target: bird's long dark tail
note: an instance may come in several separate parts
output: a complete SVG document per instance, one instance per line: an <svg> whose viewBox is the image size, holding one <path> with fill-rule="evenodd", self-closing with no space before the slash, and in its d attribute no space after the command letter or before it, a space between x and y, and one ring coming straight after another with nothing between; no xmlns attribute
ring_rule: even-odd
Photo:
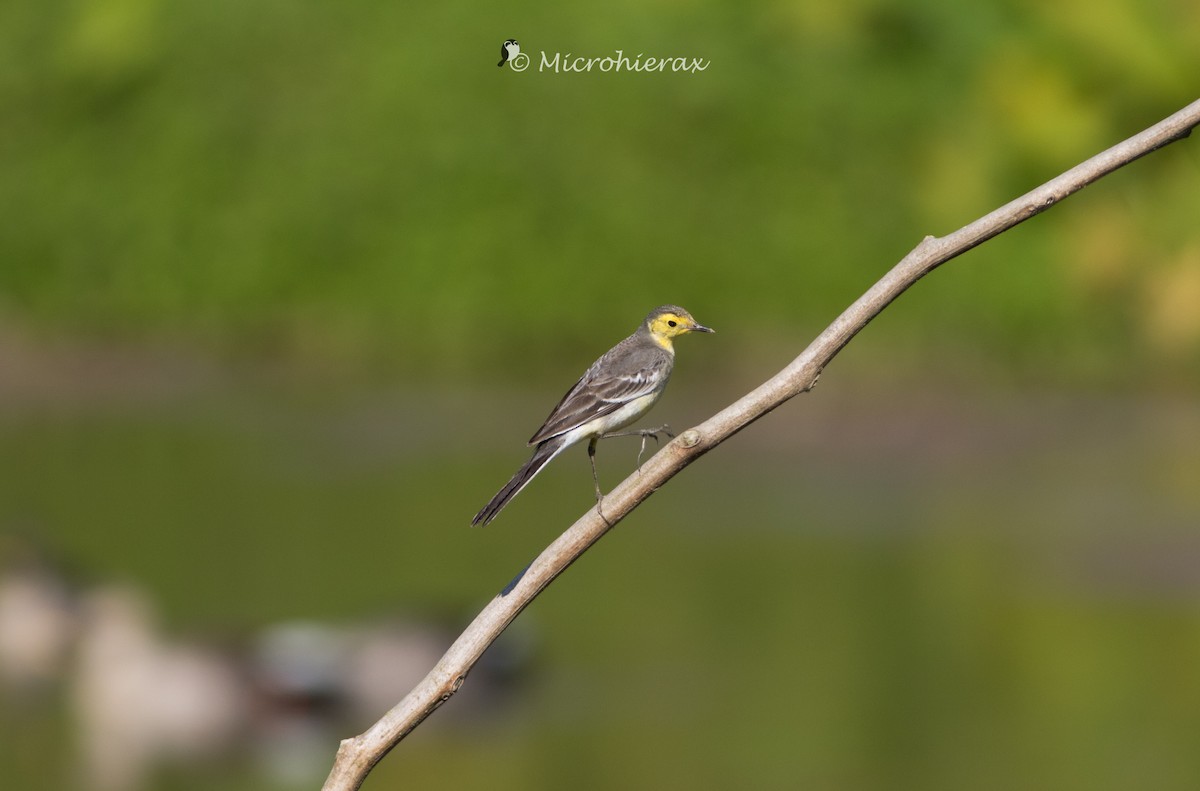
<svg viewBox="0 0 1200 791"><path fill-rule="evenodd" d="M561 437L553 437L539 444L531 457L500 490L472 519L472 525L487 525L502 510L504 506L524 488L548 462L564 449L565 445Z"/></svg>

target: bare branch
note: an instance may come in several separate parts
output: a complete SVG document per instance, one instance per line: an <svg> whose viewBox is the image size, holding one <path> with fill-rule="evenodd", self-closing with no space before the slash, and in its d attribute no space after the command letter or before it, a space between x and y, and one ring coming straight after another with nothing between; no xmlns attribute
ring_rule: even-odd
<svg viewBox="0 0 1200 791"><path fill-rule="evenodd" d="M1200 101L1196 101L1159 123L1097 155L946 237L928 236L816 338L792 363L766 382L697 427L685 431L604 498L604 521L593 507L557 539L486 606L422 682L368 731L342 742L323 791L353 791L359 788L374 765L432 712L457 691L482 653L535 597L586 550L679 471L728 438L793 397L812 388L823 369L856 334L911 285L938 266L1039 213L1105 175L1157 149L1189 135L1200 122Z"/></svg>

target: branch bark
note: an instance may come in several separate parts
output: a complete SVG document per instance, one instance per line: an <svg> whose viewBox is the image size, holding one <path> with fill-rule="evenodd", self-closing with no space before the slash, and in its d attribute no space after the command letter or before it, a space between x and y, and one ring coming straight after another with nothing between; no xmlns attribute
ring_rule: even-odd
<svg viewBox="0 0 1200 791"><path fill-rule="evenodd" d="M483 609L421 683L370 729L358 736L342 741L323 791L353 791L359 788L373 767L400 741L460 688L472 666L507 626L552 581L623 518L681 470L737 432L795 396L812 388L826 365L868 323L914 283L940 265L1032 217L1107 174L1159 148L1188 136L1200 122L1200 99L1153 126L1099 154L944 238L927 236L891 270L838 317L793 362L763 384L700 425L683 432L604 498L605 521L593 507L551 544Z"/></svg>

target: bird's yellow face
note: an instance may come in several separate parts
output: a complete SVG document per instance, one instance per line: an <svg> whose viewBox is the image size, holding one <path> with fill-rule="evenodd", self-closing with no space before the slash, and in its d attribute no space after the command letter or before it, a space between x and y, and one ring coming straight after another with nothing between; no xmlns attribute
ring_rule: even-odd
<svg viewBox="0 0 1200 791"><path fill-rule="evenodd" d="M680 335L692 332L700 332L713 333L712 329L699 324L688 312L680 308L675 307L661 309L651 314L647 320L647 325L652 338L669 351L673 348L672 339Z"/></svg>

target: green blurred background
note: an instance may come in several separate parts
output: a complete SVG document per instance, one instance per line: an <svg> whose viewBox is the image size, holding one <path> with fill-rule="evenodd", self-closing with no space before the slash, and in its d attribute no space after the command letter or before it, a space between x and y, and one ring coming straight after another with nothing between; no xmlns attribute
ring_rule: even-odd
<svg viewBox="0 0 1200 791"><path fill-rule="evenodd" d="M457 629L592 500L585 453L567 454L484 531L467 522L525 458L524 441L576 375L658 303L681 303L720 334L682 340L676 380L653 417L680 428L703 419L776 371L927 233L945 234L1196 99L1200 65L1200 5L1182 0L622 3L595 6L108 0L14 0L0 7L0 529L67 559L79 588L120 580L146 591L161 619L163 638L244 645L268 625L294 619L344 624L398 612L440 612ZM514 701L481 724L448 713L471 704L473 682L378 767L369 788L1195 788L1200 766L1200 151L1191 139L1142 160L931 275L874 322L826 372L818 388L753 426L649 500L521 617L533 654ZM0 719L0 775L29 791L79 787L69 670L38 705L6 705ZM616 51L711 61L702 74L539 74L539 52L603 57ZM163 764L145 788L293 788L239 752L198 767ZM606 488L632 470L637 443L614 440L599 453ZM535 66L522 74L495 66L503 39L517 38ZM364 729L362 719L339 723L334 738Z"/></svg>

